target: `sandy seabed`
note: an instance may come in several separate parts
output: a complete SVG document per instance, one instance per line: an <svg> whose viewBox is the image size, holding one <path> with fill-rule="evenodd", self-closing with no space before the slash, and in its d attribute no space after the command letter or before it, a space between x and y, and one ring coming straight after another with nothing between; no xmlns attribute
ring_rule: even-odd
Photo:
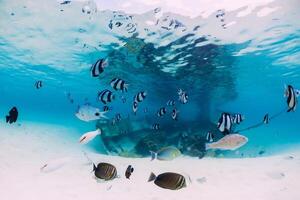
<svg viewBox="0 0 300 200"><path fill-rule="evenodd" d="M104 155L93 153L86 147L80 146L74 134L80 135L76 129L53 125L40 124L10 125L0 123L0 200L7 200L78 200L118 200L122 199L139 200L158 200L162 199L171 200L175 199L182 200L218 200L222 199L239 200L300 200L300 150L296 149L279 155L266 157L237 159L215 158L208 158L198 159L187 157L182 157L170 162L155 161L151 162L149 158L135 159ZM186 188L176 191L161 189L152 182L148 183L147 180L151 172L158 174L171 171L192 177ZM95 179L92 170L92 165L83 154L83 149L95 163L102 162L108 162L116 166L120 177L112 181L100 182ZM45 164L56 159L61 159L67 161L56 169L41 172L40 168ZM129 180L124 177L125 170L129 164L133 166L135 170Z"/></svg>

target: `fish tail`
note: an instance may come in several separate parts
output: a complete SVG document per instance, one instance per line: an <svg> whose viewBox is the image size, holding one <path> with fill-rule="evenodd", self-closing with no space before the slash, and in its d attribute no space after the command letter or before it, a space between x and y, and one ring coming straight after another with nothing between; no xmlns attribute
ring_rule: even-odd
<svg viewBox="0 0 300 200"><path fill-rule="evenodd" d="M151 161L152 161L157 158L157 153L156 153L152 151L150 151L151 155Z"/></svg>
<svg viewBox="0 0 300 200"><path fill-rule="evenodd" d="M93 168L92 172L96 171L97 168L95 164L93 162Z"/></svg>
<svg viewBox="0 0 300 200"><path fill-rule="evenodd" d="M6 116L6 123L8 123L10 119L10 117L8 116Z"/></svg>
<svg viewBox="0 0 300 200"><path fill-rule="evenodd" d="M152 171L148 179L148 182L154 181L156 178L156 176Z"/></svg>
<svg viewBox="0 0 300 200"><path fill-rule="evenodd" d="M100 117L103 118L108 119L108 118L105 114L108 112L106 111L102 112L100 112Z"/></svg>
<svg viewBox="0 0 300 200"><path fill-rule="evenodd" d="M293 108L290 108L286 111L289 112L293 110Z"/></svg>

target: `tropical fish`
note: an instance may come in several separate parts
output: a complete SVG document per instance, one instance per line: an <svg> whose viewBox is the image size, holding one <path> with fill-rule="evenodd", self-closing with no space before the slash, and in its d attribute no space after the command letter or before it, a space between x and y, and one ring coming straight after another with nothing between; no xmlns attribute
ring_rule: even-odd
<svg viewBox="0 0 300 200"><path fill-rule="evenodd" d="M122 117L121 119L121 114L119 113L117 114L116 114L115 118L116 122L117 122L121 121Z"/></svg>
<svg viewBox="0 0 300 200"><path fill-rule="evenodd" d="M231 130L232 124L232 122L231 117L229 113L222 113L221 117L219 119L217 126L220 131L224 134L229 134Z"/></svg>
<svg viewBox="0 0 300 200"><path fill-rule="evenodd" d="M64 5L71 3L71 1L70 0L67 0L63 1L59 4Z"/></svg>
<svg viewBox="0 0 300 200"><path fill-rule="evenodd" d="M134 97L134 101L137 102L141 102L146 98L147 94L145 91L142 91L140 92L136 95Z"/></svg>
<svg viewBox="0 0 300 200"><path fill-rule="evenodd" d="M134 100L132 108L135 115L136 115L136 113L138 109L138 103L135 101Z"/></svg>
<svg viewBox="0 0 300 200"><path fill-rule="evenodd" d="M175 106L175 101L174 100L170 100L165 104L168 106Z"/></svg>
<svg viewBox="0 0 300 200"><path fill-rule="evenodd" d="M129 165L126 170L125 173L125 177L128 179L130 179L131 174L133 173L134 169L131 165Z"/></svg>
<svg viewBox="0 0 300 200"><path fill-rule="evenodd" d="M160 187L166 189L174 190L178 190L183 188L186 187L186 182L185 177L177 173L170 172L166 172L157 176L153 173L151 173L149 178L148 181L149 182L154 181L155 184Z"/></svg>
<svg viewBox="0 0 300 200"><path fill-rule="evenodd" d="M236 124L240 124L244 119L244 118L245 117L240 114L234 114L232 117L232 122Z"/></svg>
<svg viewBox="0 0 300 200"><path fill-rule="evenodd" d="M121 97L122 103L126 103L126 97L122 96Z"/></svg>
<svg viewBox="0 0 300 200"><path fill-rule="evenodd" d="M128 90L128 84L126 84L124 80L118 78L114 78L110 83L111 87L116 90L121 90L123 93L124 91L127 92Z"/></svg>
<svg viewBox="0 0 300 200"><path fill-rule="evenodd" d="M289 110L288 108L287 112L294 111L296 110L297 100L294 88L290 85L289 84L286 88L285 93L285 97L287 97L287 102L288 106Z"/></svg>
<svg viewBox="0 0 300 200"><path fill-rule="evenodd" d="M160 124L156 123L152 125L152 129L155 130L159 130L160 128Z"/></svg>
<svg viewBox="0 0 300 200"><path fill-rule="evenodd" d="M113 101L115 98L115 97L110 90L105 89L98 93L98 100L105 104L106 104Z"/></svg>
<svg viewBox="0 0 300 200"><path fill-rule="evenodd" d="M164 116L165 115L167 111L165 107L162 107L162 109L161 107L157 113L157 116L160 117Z"/></svg>
<svg viewBox="0 0 300 200"><path fill-rule="evenodd" d="M169 161L174 159L180 156L181 156L181 154L180 150L175 147L169 146L171 147L165 147L156 152L150 151L151 155L151 161L155 159L157 159L163 161Z"/></svg>
<svg viewBox="0 0 300 200"><path fill-rule="evenodd" d="M102 179L106 181L115 179L116 177L117 179L117 171L116 167L111 164L107 163L99 163L97 166L97 168L95 164L93 164L93 169L94 173L97 178Z"/></svg>
<svg viewBox="0 0 300 200"><path fill-rule="evenodd" d="M41 88L43 84L42 85L42 81L38 80L40 81L36 81L35 85L36 89L40 89Z"/></svg>
<svg viewBox="0 0 300 200"><path fill-rule="evenodd" d="M211 149L229 150L235 150L241 147L247 143L248 142L248 138L242 135L236 134L230 134L225 136L216 142L210 143L206 143L206 150Z"/></svg>
<svg viewBox="0 0 300 200"><path fill-rule="evenodd" d="M266 124L270 123L269 122L269 116L270 115L266 114L263 119L263 123Z"/></svg>
<svg viewBox="0 0 300 200"><path fill-rule="evenodd" d="M52 172L61 168L72 160L71 157L63 157L61 158L60 158L52 160L49 161L40 168L41 172L44 172L49 173L47 172Z"/></svg>
<svg viewBox="0 0 300 200"><path fill-rule="evenodd" d="M103 106L103 111L106 112L110 110L112 110L112 108L108 106L104 105L106 106Z"/></svg>
<svg viewBox="0 0 300 200"><path fill-rule="evenodd" d="M90 70L91 72L91 76L93 77L97 77L102 73L104 72L104 68L108 66L108 62L104 59L100 59L96 61L97 62L93 64Z"/></svg>
<svg viewBox="0 0 300 200"><path fill-rule="evenodd" d="M13 107L9 112L9 113L6 117L6 123L7 123L11 124L16 122L18 118L18 111L16 107Z"/></svg>
<svg viewBox="0 0 300 200"><path fill-rule="evenodd" d="M96 129L98 130L88 132L84 134L80 137L79 142L81 144L86 144L95 138L96 136L101 134L101 130L100 129Z"/></svg>
<svg viewBox="0 0 300 200"><path fill-rule="evenodd" d="M213 133L209 131L206 136L206 140L209 142L213 142L214 137Z"/></svg>
<svg viewBox="0 0 300 200"><path fill-rule="evenodd" d="M174 108L171 115L172 119L177 121L178 119L178 113L180 112L175 109L177 108Z"/></svg>
<svg viewBox="0 0 300 200"><path fill-rule="evenodd" d="M188 102L188 98L189 98L186 92L181 89L180 88L178 92L179 98L179 100L182 104L186 104Z"/></svg>
<svg viewBox="0 0 300 200"><path fill-rule="evenodd" d="M105 115L106 112L99 112L101 111L97 108L90 106L92 105L86 104L85 105L79 106L77 112L75 114L76 117L83 121L87 121L86 122L97 120L103 118L107 119L107 117Z"/></svg>

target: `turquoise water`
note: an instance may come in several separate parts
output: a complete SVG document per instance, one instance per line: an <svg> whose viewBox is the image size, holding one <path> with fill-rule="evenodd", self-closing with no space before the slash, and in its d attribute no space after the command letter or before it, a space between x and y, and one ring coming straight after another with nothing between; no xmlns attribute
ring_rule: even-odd
<svg viewBox="0 0 300 200"><path fill-rule="evenodd" d="M176 13L159 11L153 8L137 14L125 11L100 9L90 14L82 13L83 2L73 2L63 5L55 1L43 1L39 3L28 1L11 1L1 0L0 5L0 114L5 121L5 116L14 105L19 109L18 123L22 124L29 121L39 123L59 124L75 127L83 133L88 131L95 130L96 122L84 122L74 116L78 106L87 103L102 109L103 104L97 100L97 93L104 89L110 89L117 97L110 105L112 109L107 115L111 121L115 115L120 112L124 119L129 115L129 120L123 123L131 124L135 121L146 136L167 138L173 146L179 142L168 137L176 132L197 135L203 139L208 131L213 129L218 138L222 134L214 129L222 111L244 114L245 119L235 130L243 129L260 122L266 113L272 115L287 109L286 100L283 96L284 92L284 85L293 85L296 89L300 89L300 31L298 5L298 1L289 1L284 4L278 1L273 1L268 4L258 6L248 15L240 16L246 7L225 11L224 23L216 17L217 9L204 19L200 16L193 18ZM249 142L240 150L247 156L257 156L259 151L263 150L269 155L298 145L300 141L299 126L300 114L297 110L289 113L284 112L274 119L270 123L241 133L249 138ZM156 113L159 108L165 106L167 101L173 99L177 101L177 107L180 112L178 121L173 121L170 116L170 108L164 119L158 119ZM107 58L109 65L98 78L91 77L90 68L99 58ZM124 79L129 85L128 94L113 90L109 83L115 77ZM147 97L140 105L136 117L132 112L133 97L140 91L147 91ZM143 136L130 133L121 138L121 145L129 148L126 143L138 143ZM180 87L189 94L188 103L183 105L178 102L177 92ZM150 129L153 123L159 123L164 128L159 137ZM93 150L99 151L97 140L87 145ZM34 84L40 79L44 86L37 90ZM275 9L264 17L263 12L266 7ZM75 103L70 103L67 93L70 93ZM127 103L122 103L120 98L124 94ZM232 156L237 153L224 152ZM142 112L147 107L148 113ZM145 147L145 152L152 150Z"/></svg>

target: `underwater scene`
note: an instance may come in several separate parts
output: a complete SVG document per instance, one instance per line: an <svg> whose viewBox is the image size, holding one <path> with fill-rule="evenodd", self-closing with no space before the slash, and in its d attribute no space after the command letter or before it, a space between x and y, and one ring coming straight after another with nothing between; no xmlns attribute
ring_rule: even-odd
<svg viewBox="0 0 300 200"><path fill-rule="evenodd" d="M112 200L116 199L149 200L172 199L239 200L299 200L300 168L300 112L297 108L300 94L300 0L184 0L6 0L0 0L0 200L27 199L94 200L99 199Z"/></svg>

